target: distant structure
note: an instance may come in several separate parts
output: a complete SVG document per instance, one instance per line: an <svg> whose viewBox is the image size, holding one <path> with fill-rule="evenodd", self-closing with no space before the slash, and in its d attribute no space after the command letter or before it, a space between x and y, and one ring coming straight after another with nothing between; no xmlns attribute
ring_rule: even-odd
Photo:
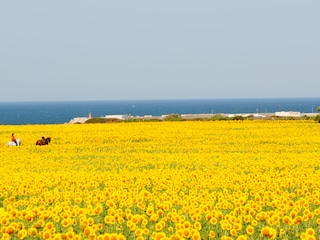
<svg viewBox="0 0 320 240"><path fill-rule="evenodd" d="M104 118L111 119L117 119L124 120L128 120L128 115L105 115Z"/></svg>
<svg viewBox="0 0 320 240"><path fill-rule="evenodd" d="M279 112L275 112L275 116L280 117L299 117L301 116L300 112L295 112L291 111L285 112L287 111L281 111Z"/></svg>
<svg viewBox="0 0 320 240"><path fill-rule="evenodd" d="M80 123L84 123L88 120L92 118L91 112L90 114L89 112L88 117L76 117L70 120L69 123L71 124ZM113 119L128 120L129 115L108 115L101 117L102 118Z"/></svg>
<svg viewBox="0 0 320 240"><path fill-rule="evenodd" d="M84 123L85 122L90 118L86 117L76 117L72 119L71 119L69 123L71 124L78 123Z"/></svg>

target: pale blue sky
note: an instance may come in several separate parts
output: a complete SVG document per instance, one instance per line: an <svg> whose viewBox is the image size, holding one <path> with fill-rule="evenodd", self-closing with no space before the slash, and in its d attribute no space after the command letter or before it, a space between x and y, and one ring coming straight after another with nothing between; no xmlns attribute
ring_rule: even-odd
<svg viewBox="0 0 320 240"><path fill-rule="evenodd" d="M156 99L248 98L320 97L320 0L214 1L165 0L161 1L117 1L95 0L20 1L2 0L0 4L0 102L15 101L107 100Z"/></svg>

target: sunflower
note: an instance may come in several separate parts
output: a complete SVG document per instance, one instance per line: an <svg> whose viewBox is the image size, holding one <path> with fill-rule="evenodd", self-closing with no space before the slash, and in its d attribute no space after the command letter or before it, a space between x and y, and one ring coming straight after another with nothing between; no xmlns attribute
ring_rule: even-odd
<svg viewBox="0 0 320 240"><path fill-rule="evenodd" d="M186 228L185 227L182 231L182 236L185 238L189 238L191 234L191 233L190 229Z"/></svg>
<svg viewBox="0 0 320 240"><path fill-rule="evenodd" d="M192 235L192 240L201 240L201 236L199 232L194 232Z"/></svg>
<svg viewBox="0 0 320 240"><path fill-rule="evenodd" d="M29 213L25 216L25 220L29 221L27 222L32 222L33 220L33 214Z"/></svg>
<svg viewBox="0 0 320 240"><path fill-rule="evenodd" d="M110 236L110 240L117 240L118 239L118 235L116 233L112 233Z"/></svg>
<svg viewBox="0 0 320 240"><path fill-rule="evenodd" d="M149 208L149 206L146 211L146 213L149 217L150 216L154 213L153 208Z"/></svg>
<svg viewBox="0 0 320 240"><path fill-rule="evenodd" d="M235 223L234 225L234 229L238 231L240 231L242 228L243 227L241 223Z"/></svg>
<svg viewBox="0 0 320 240"><path fill-rule="evenodd" d="M142 229L138 228L135 230L135 234L138 238L139 237L143 235L143 233Z"/></svg>
<svg viewBox="0 0 320 240"><path fill-rule="evenodd" d="M61 225L65 228L66 228L70 225L71 221L69 218L64 218L63 220L62 218Z"/></svg>
<svg viewBox="0 0 320 240"><path fill-rule="evenodd" d="M46 230L47 231L44 231L42 235L44 239L51 239L52 237L52 233L50 231Z"/></svg>
<svg viewBox="0 0 320 240"><path fill-rule="evenodd" d="M33 236L33 237L37 236L38 232L36 228L31 227L31 228L28 229L28 234L29 236Z"/></svg>
<svg viewBox="0 0 320 240"><path fill-rule="evenodd" d="M103 235L103 239L105 240L109 240L111 236L111 233L106 233L104 234Z"/></svg>
<svg viewBox="0 0 320 240"><path fill-rule="evenodd" d="M217 218L213 217L210 219L210 222L212 225L216 225L218 221Z"/></svg>
<svg viewBox="0 0 320 240"><path fill-rule="evenodd" d="M166 234L163 232L158 232L160 233L156 233L154 238L151 238L157 240L162 240L166 238Z"/></svg>
<svg viewBox="0 0 320 240"><path fill-rule="evenodd" d="M89 237L94 235L94 229L93 231L92 227L88 226L84 229L84 234Z"/></svg>
<svg viewBox="0 0 320 240"><path fill-rule="evenodd" d="M306 232L309 236L313 236L315 234L315 230L314 229L310 227L311 228L307 228Z"/></svg>
<svg viewBox="0 0 320 240"><path fill-rule="evenodd" d="M255 231L254 227L250 225L248 227L247 225L246 232L248 235L253 235Z"/></svg>
<svg viewBox="0 0 320 240"><path fill-rule="evenodd" d="M58 223L59 221L60 223L60 217L56 215L56 216L53 217L53 220Z"/></svg>
<svg viewBox="0 0 320 240"><path fill-rule="evenodd" d="M90 217L86 220L88 220L88 225L90 225L90 226L94 224L94 219Z"/></svg>
<svg viewBox="0 0 320 240"><path fill-rule="evenodd" d="M75 233L73 231L69 231L66 233L66 237L69 239L74 239Z"/></svg>
<svg viewBox="0 0 320 240"><path fill-rule="evenodd" d="M155 227L157 231L161 231L163 228L161 223L159 221L155 226Z"/></svg>
<svg viewBox="0 0 320 240"><path fill-rule="evenodd" d="M126 237L124 235L120 234L119 236L118 234L118 239L116 240L126 240Z"/></svg>
<svg viewBox="0 0 320 240"><path fill-rule="evenodd" d="M265 237L273 239L276 238L276 230L270 227L263 227L261 231L261 235Z"/></svg>
<svg viewBox="0 0 320 240"><path fill-rule="evenodd" d="M246 240L249 238L245 235L241 235L237 237L237 240Z"/></svg>
<svg viewBox="0 0 320 240"><path fill-rule="evenodd" d="M19 239L23 239L27 236L27 232L26 229L20 229L22 230L18 231L18 237Z"/></svg>
<svg viewBox="0 0 320 240"><path fill-rule="evenodd" d="M202 229L202 226L200 222L195 222L194 224L194 228L199 231Z"/></svg>
<svg viewBox="0 0 320 240"><path fill-rule="evenodd" d="M143 234L146 235L148 235L150 232L148 228L144 228L143 230Z"/></svg>
<svg viewBox="0 0 320 240"><path fill-rule="evenodd" d="M232 236L237 236L237 230L233 228L229 231Z"/></svg>

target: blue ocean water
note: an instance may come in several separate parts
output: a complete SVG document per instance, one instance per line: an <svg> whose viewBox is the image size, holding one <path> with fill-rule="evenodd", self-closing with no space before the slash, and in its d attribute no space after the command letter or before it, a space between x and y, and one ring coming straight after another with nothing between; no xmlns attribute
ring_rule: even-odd
<svg viewBox="0 0 320 240"><path fill-rule="evenodd" d="M134 100L112 101L91 101L47 102L12 102L0 103L0 125L40 124L59 124L68 122L75 117L84 117L91 113L93 117L98 117L108 115L116 115L129 114L133 116L142 116L146 115L159 116L173 113L180 114L221 113L273 113L277 111L298 111L302 113L309 113L316 112L319 105L320 107L320 98L290 98L288 99L283 98L279 99L227 99L171 100Z"/></svg>

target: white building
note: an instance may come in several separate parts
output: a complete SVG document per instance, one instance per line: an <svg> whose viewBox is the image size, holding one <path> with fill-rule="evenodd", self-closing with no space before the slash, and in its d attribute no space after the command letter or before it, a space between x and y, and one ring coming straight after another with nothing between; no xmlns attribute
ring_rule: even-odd
<svg viewBox="0 0 320 240"><path fill-rule="evenodd" d="M275 116L282 117L300 117L301 113L300 115L300 112L295 112L291 111L285 112L286 111L283 111L279 112L275 112Z"/></svg>
<svg viewBox="0 0 320 240"><path fill-rule="evenodd" d="M73 124L76 123L84 123L85 122L90 118L86 117L76 117L72 119L71 119L69 123Z"/></svg>
<svg viewBox="0 0 320 240"><path fill-rule="evenodd" d="M107 115L103 117L109 119L114 119L127 120L128 119L128 115Z"/></svg>

